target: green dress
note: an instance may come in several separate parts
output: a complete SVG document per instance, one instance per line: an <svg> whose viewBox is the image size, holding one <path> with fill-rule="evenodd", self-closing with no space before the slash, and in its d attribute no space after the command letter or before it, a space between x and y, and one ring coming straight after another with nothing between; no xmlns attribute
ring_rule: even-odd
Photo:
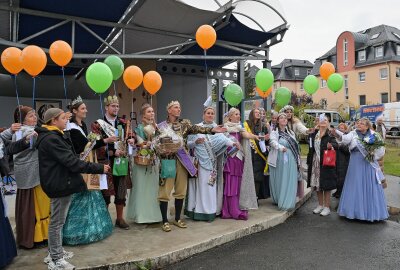
<svg viewBox="0 0 400 270"><path fill-rule="evenodd" d="M131 176L132 178L132 189L130 190L129 199L127 205L126 218L137 223L154 223L161 222L162 218L159 206L158 198L159 182L159 170L158 166L145 166L134 164L132 164ZM143 125L141 123L135 130L137 136L145 140L147 139L143 129Z"/></svg>

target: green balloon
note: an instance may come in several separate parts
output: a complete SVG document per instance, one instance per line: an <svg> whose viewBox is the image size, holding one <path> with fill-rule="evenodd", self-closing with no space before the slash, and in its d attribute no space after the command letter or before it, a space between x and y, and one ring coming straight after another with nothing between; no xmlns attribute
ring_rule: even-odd
<svg viewBox="0 0 400 270"><path fill-rule="evenodd" d="M117 56L113 55L109 56L104 60L104 62L111 70L113 75L113 80L116 80L120 78L124 71L124 64L122 60Z"/></svg>
<svg viewBox="0 0 400 270"><path fill-rule="evenodd" d="M244 96L243 97L243 92L240 86L236 84L232 83L225 88L224 95L225 99L229 105L233 106L237 106L242 100Z"/></svg>
<svg viewBox="0 0 400 270"><path fill-rule="evenodd" d="M318 78L316 76L312 75L309 75L304 79L303 84L304 90L309 94L311 95L315 93L318 90L319 86Z"/></svg>
<svg viewBox="0 0 400 270"><path fill-rule="evenodd" d="M86 72L86 81L89 86L95 93L99 94L103 93L111 86L113 78L113 75L109 67L105 64L101 62L97 62L90 65Z"/></svg>
<svg viewBox="0 0 400 270"><path fill-rule="evenodd" d="M340 74L336 73L333 73L333 74L329 76L327 83L328 87L331 91L335 93L341 90L344 82L343 78Z"/></svg>
<svg viewBox="0 0 400 270"><path fill-rule="evenodd" d="M268 69L264 68L265 69L261 69L257 72L255 77L256 85L261 91L266 92L273 84L274 80L274 76L272 72Z"/></svg>
<svg viewBox="0 0 400 270"><path fill-rule="evenodd" d="M283 107L290 103L291 97L291 92L288 88L284 87L281 87L277 89L275 93L275 102L278 106Z"/></svg>

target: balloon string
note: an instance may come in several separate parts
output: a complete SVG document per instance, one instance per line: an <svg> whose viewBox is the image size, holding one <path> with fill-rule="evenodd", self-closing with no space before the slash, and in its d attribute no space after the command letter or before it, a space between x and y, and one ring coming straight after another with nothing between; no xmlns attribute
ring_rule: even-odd
<svg viewBox="0 0 400 270"><path fill-rule="evenodd" d="M17 84L17 75L11 75L11 77L14 77L15 90L16 90L17 103L19 111L19 116L20 120L19 118L21 125L22 123L22 118L20 104L18 89Z"/></svg>
<svg viewBox="0 0 400 270"><path fill-rule="evenodd" d="M117 96L116 85L115 86L115 81L113 81L114 93L115 96Z"/></svg>
<svg viewBox="0 0 400 270"><path fill-rule="evenodd" d="M152 99L153 95L151 95L150 98L150 102L151 108L153 106L152 103Z"/></svg>
<svg viewBox="0 0 400 270"><path fill-rule="evenodd" d="M131 91L131 113L130 117L131 125L130 124L131 128L131 136L130 136L132 140L133 132L133 118L132 120L134 106L133 97L133 91Z"/></svg>
<svg viewBox="0 0 400 270"><path fill-rule="evenodd" d="M102 94L100 94L99 97L100 101L101 117L100 119L104 117L105 114L104 113L102 101ZM110 158L109 153L108 144L106 144L106 150L108 163L110 164Z"/></svg>
<svg viewBox="0 0 400 270"><path fill-rule="evenodd" d="M32 104L32 108L35 108L35 90L36 86L35 77L33 77L33 89L32 91L33 95Z"/></svg>
<svg viewBox="0 0 400 270"><path fill-rule="evenodd" d="M67 105L67 92L66 81L65 76L64 67L62 67L63 83L64 88L65 102Z"/></svg>

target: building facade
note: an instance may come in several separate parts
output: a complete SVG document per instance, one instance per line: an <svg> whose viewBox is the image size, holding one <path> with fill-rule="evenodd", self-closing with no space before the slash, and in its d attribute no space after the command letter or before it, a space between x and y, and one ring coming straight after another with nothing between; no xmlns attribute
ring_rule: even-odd
<svg viewBox="0 0 400 270"><path fill-rule="evenodd" d="M320 57L316 59L311 73L318 76L320 83L320 88L313 96L314 103L318 103L324 105L328 108L348 112L352 108L358 108L359 106L400 101L400 30L394 27L385 25L381 25L358 32L344 31L337 39L336 46ZM333 63L336 69L336 72L341 74L344 79L344 84L342 90L336 93L331 92L328 88L326 82L319 75L319 69L322 64L327 61Z"/></svg>

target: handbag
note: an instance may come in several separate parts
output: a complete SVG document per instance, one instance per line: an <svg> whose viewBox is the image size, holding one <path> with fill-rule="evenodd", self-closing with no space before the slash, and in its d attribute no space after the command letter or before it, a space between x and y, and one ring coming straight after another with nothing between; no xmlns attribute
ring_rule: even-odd
<svg viewBox="0 0 400 270"><path fill-rule="evenodd" d="M324 151L323 160L323 166L334 167L336 166L336 152L333 148L330 150L326 150Z"/></svg>
<svg viewBox="0 0 400 270"><path fill-rule="evenodd" d="M161 162L161 169L160 178L164 179L171 178L175 179L176 175L176 160L174 159L162 159Z"/></svg>
<svg viewBox="0 0 400 270"><path fill-rule="evenodd" d="M118 157L114 159L113 170L113 175L116 176L127 176L128 174L128 158L122 157Z"/></svg>
<svg viewBox="0 0 400 270"><path fill-rule="evenodd" d="M100 174L82 174L82 176L87 186L87 189L90 190L100 190ZM97 156L95 151L90 151L85 161L97 163Z"/></svg>

